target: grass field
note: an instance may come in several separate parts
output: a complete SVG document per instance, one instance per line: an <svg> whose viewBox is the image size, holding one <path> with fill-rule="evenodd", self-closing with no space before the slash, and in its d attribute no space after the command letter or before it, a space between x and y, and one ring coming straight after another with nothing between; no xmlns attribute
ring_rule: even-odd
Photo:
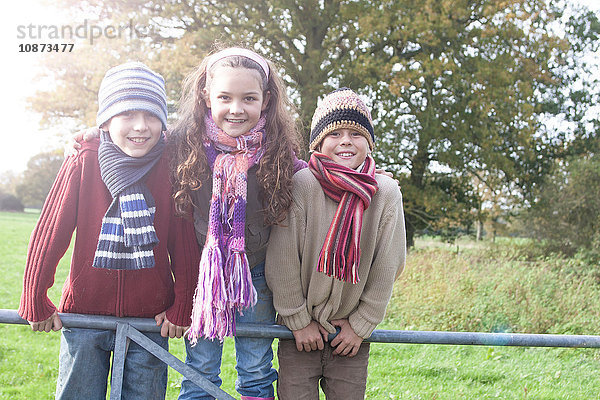
<svg viewBox="0 0 600 400"><path fill-rule="evenodd" d="M492 247L469 243L460 246L461 252L457 253L456 246L420 241L416 249L410 254L406 271L398 281L382 329L531 332L538 333L600 334L600 285L595 268L570 260L563 260L543 255L522 255L515 244L498 244ZM600 351L588 349L563 349L383 344L372 344L367 399L600 399ZM59 333L34 333L27 326L0 325L0 399L53 399L58 362ZM17 309L19 300L28 239L37 217L35 213L0 213L0 268L2 275L0 290L0 308ZM232 340L225 343L222 372L223 388L234 396L235 371ZM68 268L69 252L59 266L54 287L50 291L50 298L57 303ZM167 398L176 400L181 376L170 369ZM180 358L185 357L181 339L171 341L171 352Z"/></svg>

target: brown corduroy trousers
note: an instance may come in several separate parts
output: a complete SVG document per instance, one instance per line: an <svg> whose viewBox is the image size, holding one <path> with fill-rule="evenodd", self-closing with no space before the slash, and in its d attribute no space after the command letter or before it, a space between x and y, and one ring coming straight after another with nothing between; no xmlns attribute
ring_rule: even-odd
<svg viewBox="0 0 600 400"><path fill-rule="evenodd" d="M318 386L319 382L328 400L363 400L365 395L369 354L369 343L362 343L358 352L354 357L336 356L332 354L335 349L326 343L324 349L310 352L298 351L294 340L280 340L278 348L279 372L277 387L277 392L279 400L319 400Z"/></svg>

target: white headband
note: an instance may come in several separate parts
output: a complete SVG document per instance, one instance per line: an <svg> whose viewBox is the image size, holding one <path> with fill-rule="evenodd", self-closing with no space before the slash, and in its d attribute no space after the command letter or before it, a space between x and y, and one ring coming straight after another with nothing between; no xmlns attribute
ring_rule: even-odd
<svg viewBox="0 0 600 400"><path fill-rule="evenodd" d="M218 52L210 56L207 65L207 71L218 61L225 58L233 56L241 56L252 60L259 64L264 72L266 77L269 78L269 67L267 61L263 57L256 53L250 50L242 48L232 47L233 48L228 48Z"/></svg>

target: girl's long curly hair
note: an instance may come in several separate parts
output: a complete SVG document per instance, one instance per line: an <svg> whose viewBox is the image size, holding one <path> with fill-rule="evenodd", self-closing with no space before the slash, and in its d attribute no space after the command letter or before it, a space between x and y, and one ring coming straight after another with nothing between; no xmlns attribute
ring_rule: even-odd
<svg viewBox="0 0 600 400"><path fill-rule="evenodd" d="M287 96L283 81L277 72L277 68L268 59L270 74L267 78L259 64L245 57L236 56L228 57L218 61L207 72L208 55L197 68L185 78L178 113L178 121L173 128L169 142L173 146L172 151L174 198L176 209L179 213L189 210L192 203L192 191L200 189L211 173L203 144L205 132L204 118L208 111L203 89L208 88L210 81L220 66L258 70L262 78L261 87L264 96L270 93L270 100L263 114L266 118L265 137L263 144L265 151L258 165L257 179L264 208L264 221L267 226L281 223L286 217L292 201L291 189L295 154L299 154L299 131L294 118L295 110Z"/></svg>

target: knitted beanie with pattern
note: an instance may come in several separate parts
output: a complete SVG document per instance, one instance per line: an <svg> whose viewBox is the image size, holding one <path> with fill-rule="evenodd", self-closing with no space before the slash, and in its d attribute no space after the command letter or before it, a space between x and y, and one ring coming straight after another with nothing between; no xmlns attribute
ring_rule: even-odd
<svg viewBox="0 0 600 400"><path fill-rule="evenodd" d="M353 90L344 87L336 90L328 94L319 104L316 109L312 119L309 150L313 151L317 149L324 138L331 132L336 130L345 128L354 130L361 133L367 140L372 151L374 144L374 129L371 114L368 108L365 104Z"/></svg>
<svg viewBox="0 0 600 400"><path fill-rule="evenodd" d="M159 118L165 131L167 124L167 108L165 84L163 77L141 62L128 62L112 68L107 71L101 83L98 95L98 101L99 107L96 120L97 126L100 126L118 114L128 111L147 111Z"/></svg>

